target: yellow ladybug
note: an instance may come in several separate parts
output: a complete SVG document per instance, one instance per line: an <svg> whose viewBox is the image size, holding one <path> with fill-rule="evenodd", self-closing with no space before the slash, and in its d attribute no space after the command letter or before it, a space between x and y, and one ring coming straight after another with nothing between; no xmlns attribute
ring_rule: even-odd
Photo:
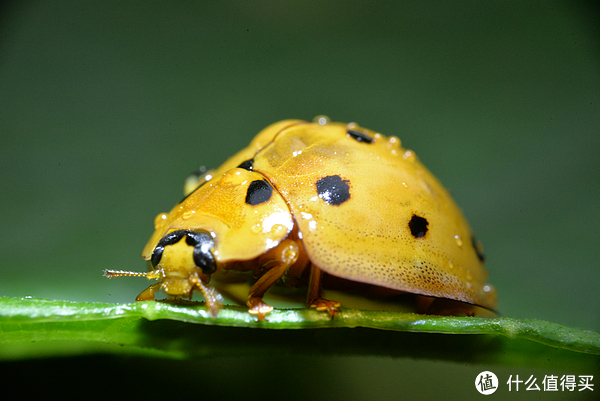
<svg viewBox="0 0 600 401"><path fill-rule="evenodd" d="M136 297L137 301L152 300L160 288L171 298L191 297L195 289L202 291L213 314L218 310L219 296L208 284L212 274L220 270L252 271L259 277L249 291L247 303L250 313L262 318L273 309L262 300L266 291L283 276L291 283L305 274L309 276L307 302L309 306L335 313L341 304L321 297L321 282L324 273L347 280L425 296L459 301L492 309L496 308L496 290L488 283L481 249L461 212L447 191L421 163L413 152L402 148L397 137L387 137L354 124L334 123L320 115L314 121L284 120L262 130L247 147L229 159L219 168L196 176L186 182L186 197L168 213L159 214L154 221L155 231L143 251L142 257L151 262L152 270L148 273L105 271L106 276L137 275L159 280Z"/></svg>

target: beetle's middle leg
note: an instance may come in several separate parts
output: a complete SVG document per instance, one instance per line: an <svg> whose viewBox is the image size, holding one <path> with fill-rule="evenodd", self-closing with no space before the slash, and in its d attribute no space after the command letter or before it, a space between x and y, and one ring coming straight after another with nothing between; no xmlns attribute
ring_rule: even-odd
<svg viewBox="0 0 600 401"><path fill-rule="evenodd" d="M259 259L259 264L265 264L268 269L251 288L249 292L247 304L249 308L249 313L257 315L259 320L263 320L265 315L273 310L273 307L265 303L262 299L265 293L276 281L282 277L287 270L298 261L301 250L293 239L286 239L275 248L268 252ZM274 267L267 267L272 264Z"/></svg>

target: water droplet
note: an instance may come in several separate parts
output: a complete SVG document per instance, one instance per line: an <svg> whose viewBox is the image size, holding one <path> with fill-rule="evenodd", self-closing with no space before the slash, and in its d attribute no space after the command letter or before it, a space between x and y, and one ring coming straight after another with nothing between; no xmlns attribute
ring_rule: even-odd
<svg viewBox="0 0 600 401"><path fill-rule="evenodd" d="M183 213L182 218L185 220L189 219L195 214L195 210L190 210L192 211L187 211Z"/></svg>
<svg viewBox="0 0 600 401"><path fill-rule="evenodd" d="M167 215L166 213L162 213L158 215L157 215L154 221L155 230L156 229L157 229L164 224L165 221L166 223Z"/></svg>
<svg viewBox="0 0 600 401"><path fill-rule="evenodd" d="M330 122L330 120L327 116L322 115L316 116L312 121L321 125L325 125Z"/></svg>
<svg viewBox="0 0 600 401"><path fill-rule="evenodd" d="M255 234L257 234L261 233L263 229L262 224L258 223L257 223L252 226L251 226L250 230Z"/></svg>
<svg viewBox="0 0 600 401"><path fill-rule="evenodd" d="M287 227L285 225L281 224L275 224L271 229L271 233L277 234L282 232L287 231Z"/></svg>
<svg viewBox="0 0 600 401"><path fill-rule="evenodd" d="M460 247L462 247L463 243L462 239L459 235L455 235L454 237L457 245Z"/></svg>
<svg viewBox="0 0 600 401"><path fill-rule="evenodd" d="M388 140L386 144L387 148L391 150L391 154L395 156L399 155L401 150L400 145L400 141L397 137L393 136L388 138ZM403 156L406 160L406 153L405 152Z"/></svg>
<svg viewBox="0 0 600 401"><path fill-rule="evenodd" d="M452 261L450 260L448 260L448 267L451 269L455 268L454 267L454 265Z"/></svg>
<svg viewBox="0 0 600 401"><path fill-rule="evenodd" d="M406 160L412 162L413 162L416 160L416 156L414 154L411 150L406 150L402 157Z"/></svg>

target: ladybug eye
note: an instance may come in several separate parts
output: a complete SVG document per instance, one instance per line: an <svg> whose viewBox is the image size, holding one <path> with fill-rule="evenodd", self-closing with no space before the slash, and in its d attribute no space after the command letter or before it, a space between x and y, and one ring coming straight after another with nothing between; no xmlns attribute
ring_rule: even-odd
<svg viewBox="0 0 600 401"><path fill-rule="evenodd" d="M252 159L250 159L243 162L239 165L236 167L239 168L244 169L250 171L254 170L253 169L253 164L254 160Z"/></svg>
<svg viewBox="0 0 600 401"><path fill-rule="evenodd" d="M351 130L347 130L347 135L359 142L362 142L370 144L375 142L375 140L367 135L359 131Z"/></svg>
<svg viewBox="0 0 600 401"><path fill-rule="evenodd" d="M151 257L151 264L154 269L160 262L166 246L179 242L185 235L187 244L194 247L193 258L196 265L206 274L212 274L216 269L216 263L210 249L214 247L214 241L212 237L207 231L179 230L167 234L160 240L155 248Z"/></svg>
<svg viewBox="0 0 600 401"><path fill-rule="evenodd" d="M257 180L250 183L246 194L245 203L249 205L257 205L268 201L272 197L273 187L265 180Z"/></svg>
<svg viewBox="0 0 600 401"><path fill-rule="evenodd" d="M408 224L412 235L416 238L421 238L425 236L428 230L428 221L424 218L413 214L411 219Z"/></svg>

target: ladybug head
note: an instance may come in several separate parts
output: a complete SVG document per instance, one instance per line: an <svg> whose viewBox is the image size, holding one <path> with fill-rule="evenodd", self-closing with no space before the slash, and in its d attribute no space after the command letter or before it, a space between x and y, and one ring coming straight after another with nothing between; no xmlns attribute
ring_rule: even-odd
<svg viewBox="0 0 600 401"><path fill-rule="evenodd" d="M218 305L218 293L212 293L201 281L209 281L209 275L217 271L217 264L214 254L214 241L210 233L204 230L179 229L169 232L160 239L151 254L150 261L153 271L142 273L126 271L105 270L104 274L108 277L129 276L143 277L160 281L152 285L137 296L136 301L153 300L155 292L161 289L171 298L191 297L195 289L201 290L210 305Z"/></svg>
<svg viewBox="0 0 600 401"><path fill-rule="evenodd" d="M213 239L209 232L202 230L196 230L182 229L180 230L172 231L162 237L154 249L150 260L153 268L156 269L163 259L166 259L162 265L167 266L176 266L180 269L187 265L190 269L196 267L201 269L204 274L213 274L216 270L216 262L212 250L215 244Z"/></svg>

